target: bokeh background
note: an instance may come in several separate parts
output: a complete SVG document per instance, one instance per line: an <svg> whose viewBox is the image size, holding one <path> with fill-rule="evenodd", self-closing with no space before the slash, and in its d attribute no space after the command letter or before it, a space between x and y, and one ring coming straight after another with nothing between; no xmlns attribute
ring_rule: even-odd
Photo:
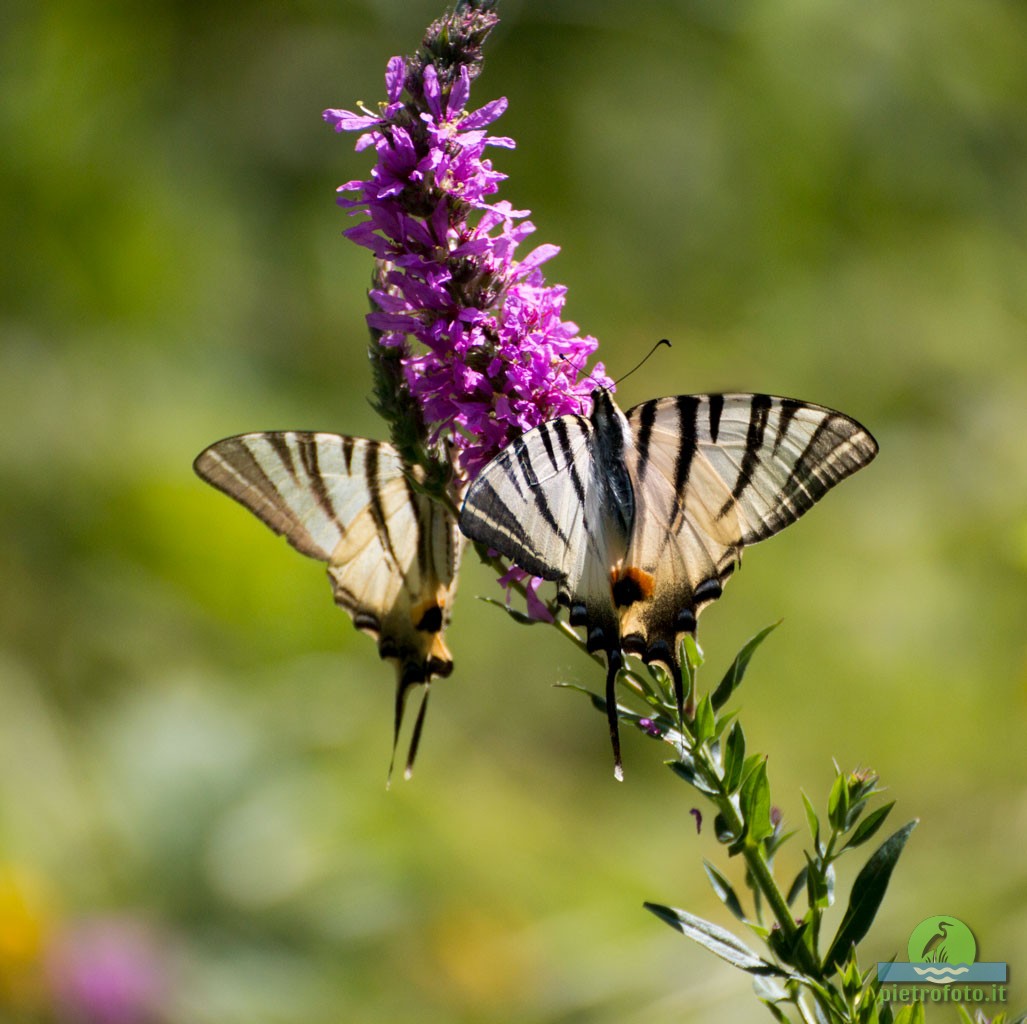
<svg viewBox="0 0 1027 1024"><path fill-rule="evenodd" d="M391 729L392 672L332 604L323 573L190 473L191 458L213 439L250 429L309 428L382 436L367 400L365 294L370 256L345 240L333 190L370 166L320 120L321 109L379 100L386 58L413 50L439 5L424 2L166 3L14 0L0 15L0 206L4 251L0 364L0 1020L189 1024L365 1022L749 1022L769 1019L740 976L642 911L643 899L672 903L733 927L701 872L705 856L739 880L708 828L695 835L692 793L661 766L662 748L626 736L627 782L613 783L605 721L555 680L599 684L595 667L549 631L519 629L475 596L496 593L489 573L468 557L450 637L458 668L436 688L415 780L384 790ZM879 460L786 534L755 551L701 629L712 684L746 637L780 616L786 621L758 655L739 697L751 747L767 752L774 794L788 821L802 827L801 789L822 807L834 767L873 766L898 802L892 824L920 817L862 961L903 957L909 931L927 915L955 914L976 930L980 958L1011 963L1010 1010L1027 1003L1027 789L1027 8L1014 0L563 2L505 0L473 100L510 97L498 130L520 143L494 159L511 176L501 196L532 210L538 238L564 247L547 276L570 286L567 314L601 341L601 356L616 375L662 336L674 342L620 389L624 406L657 395L730 388L773 391L835 406L868 423L882 444ZM795 840L779 856L787 878L803 863Z"/></svg>

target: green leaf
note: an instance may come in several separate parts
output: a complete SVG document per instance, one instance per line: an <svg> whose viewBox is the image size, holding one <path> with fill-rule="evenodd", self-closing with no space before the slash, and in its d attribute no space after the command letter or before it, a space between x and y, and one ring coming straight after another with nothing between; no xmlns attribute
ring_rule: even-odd
<svg viewBox="0 0 1027 1024"><path fill-rule="evenodd" d="M791 1000L788 991L775 977L761 975L753 978L753 992L761 1001L772 1003Z"/></svg>
<svg viewBox="0 0 1027 1024"><path fill-rule="evenodd" d="M714 832L718 841L723 844L735 844L745 835L744 828L740 834L735 832L729 824L723 814L718 813L714 818ZM733 848L728 851L733 855L740 852L740 848L736 849Z"/></svg>
<svg viewBox="0 0 1027 1024"><path fill-rule="evenodd" d="M849 793L846 776L839 772L832 785L828 802L828 818L835 831L840 833L845 831L845 821L849 808Z"/></svg>
<svg viewBox="0 0 1027 1024"><path fill-rule="evenodd" d="M744 732L740 723L736 721L727 736L724 759L724 787L729 795L733 794L738 788L742 779L746 748Z"/></svg>
<svg viewBox="0 0 1027 1024"><path fill-rule="evenodd" d="M925 1024L925 1013L924 1004L918 1001L910 1004L897 1013L894 1018L894 1024ZM968 1015L967 1020L972 1022Z"/></svg>
<svg viewBox="0 0 1027 1024"><path fill-rule="evenodd" d="M726 702L741 683L754 652L768 635L780 625L781 619L766 627L750 639L738 653L721 682L713 693L711 698L713 709L719 709Z"/></svg>
<svg viewBox="0 0 1027 1024"><path fill-rule="evenodd" d="M756 996L767 1008L775 1019L783 1024L788 1024L789 1018L776 1004L780 1002L790 1002L791 998L787 990L777 979L766 976L756 976L753 981L753 991Z"/></svg>
<svg viewBox="0 0 1027 1024"><path fill-rule="evenodd" d="M825 870L821 863L815 861L804 851L807 861L807 886L808 902L810 907L825 908L833 905L834 881L834 873L833 866L829 864Z"/></svg>
<svg viewBox="0 0 1027 1024"><path fill-rule="evenodd" d="M682 910L646 902L643 906L666 923L732 965L751 974L786 976L779 968L760 957L731 933L711 923Z"/></svg>
<svg viewBox="0 0 1027 1024"><path fill-rule="evenodd" d="M716 717L715 735L719 741L726 731L728 727L737 716L738 711L729 711L720 716Z"/></svg>
<svg viewBox="0 0 1027 1024"><path fill-rule="evenodd" d="M686 754L678 760L667 762L672 771L702 793L709 795L714 795L718 792L715 787L710 786L699 774L691 757Z"/></svg>
<svg viewBox="0 0 1027 1024"><path fill-rule="evenodd" d="M854 881L847 909L824 962L825 969L830 970L836 967L844 960L852 946L859 943L867 933L883 900L892 872L909 836L918 823L914 819L888 838L874 853L861 870Z"/></svg>
<svg viewBox="0 0 1027 1024"><path fill-rule="evenodd" d="M735 917L744 922L746 921L746 916L739 899L730 883L722 873L712 864L704 859L703 863L707 875L716 894Z"/></svg>
<svg viewBox="0 0 1027 1024"><path fill-rule="evenodd" d="M761 998L760 1000L767 1008L776 1021L780 1022L780 1024L788 1024L788 1018L781 1009L772 1002Z"/></svg>
<svg viewBox="0 0 1027 1024"><path fill-rule="evenodd" d="M851 1000L859 992L862 986L862 980L855 954L855 949L851 947L849 956L841 970L843 991Z"/></svg>
<svg viewBox="0 0 1027 1024"><path fill-rule="evenodd" d="M704 662L704 655L695 638L690 634L685 634L682 640L682 645L685 656L683 662L690 668L690 674L693 674Z"/></svg>
<svg viewBox="0 0 1027 1024"><path fill-rule="evenodd" d="M697 744L705 743L711 740L714 736L716 722L714 713L708 693L700 701L695 713L693 728Z"/></svg>
<svg viewBox="0 0 1027 1024"><path fill-rule="evenodd" d="M817 852L821 854L820 839L820 824L818 816L812 804L805 793L801 793L810 834Z"/></svg>
<svg viewBox="0 0 1027 1024"><path fill-rule="evenodd" d="M800 893L806 890L807 886L807 877L809 870L809 864L800 870L789 889L786 898L787 905L791 906L798 897Z"/></svg>
<svg viewBox="0 0 1027 1024"><path fill-rule="evenodd" d="M854 848L869 840L878 830L893 807L895 802L893 801L870 813L857 827L852 837L844 846L843 850Z"/></svg>
<svg viewBox="0 0 1027 1024"><path fill-rule="evenodd" d="M758 843L772 834L774 829L770 816L771 804L769 784L766 767L766 760L762 759L758 767L750 773L743 783L740 792L740 805L743 819L749 837L753 843Z"/></svg>

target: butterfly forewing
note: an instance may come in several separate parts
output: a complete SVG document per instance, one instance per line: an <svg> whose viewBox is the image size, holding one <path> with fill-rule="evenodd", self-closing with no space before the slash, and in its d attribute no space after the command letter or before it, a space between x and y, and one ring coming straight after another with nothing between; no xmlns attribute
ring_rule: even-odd
<svg viewBox="0 0 1027 1024"><path fill-rule="evenodd" d="M528 572L555 582L580 577L580 568L595 540L589 533L589 520L595 505L591 437L594 429L584 417L569 416L545 423L517 438L483 469L471 485L461 513L460 527L467 536L506 555Z"/></svg>
<svg viewBox="0 0 1027 1024"><path fill-rule="evenodd" d="M658 399L632 408L628 414L639 453L638 476L644 485L647 469L654 468L671 480L683 500L682 511L710 536L733 536L735 541L747 545L772 535L796 520L839 481L868 463L877 453L877 444L864 427L845 415L817 405L760 394L724 394Z"/></svg>
<svg viewBox="0 0 1027 1024"><path fill-rule="evenodd" d="M636 649L651 656L676 646L676 635L693 630L695 618L705 605L716 599L741 557L742 547L770 536L797 519L833 485L871 460L877 452L876 442L856 421L823 407L760 394L680 396L654 400L632 408L627 414L634 450L628 457L638 508L627 563L651 574L652 599L627 606L622 613L622 631Z"/></svg>

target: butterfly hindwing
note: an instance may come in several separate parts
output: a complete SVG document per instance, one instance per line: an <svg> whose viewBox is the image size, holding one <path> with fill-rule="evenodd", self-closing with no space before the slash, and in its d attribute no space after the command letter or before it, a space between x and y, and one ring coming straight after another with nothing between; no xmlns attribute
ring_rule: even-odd
<svg viewBox="0 0 1027 1024"><path fill-rule="evenodd" d="M326 563L336 602L350 614L356 626L377 639L381 657L395 660L398 669L397 732L407 687L452 672L452 658L442 636L450 617L462 540L452 513L415 488L422 471L406 465L391 444L325 433L287 431L246 434L218 441L199 455L193 465L199 476L246 507L303 554Z"/></svg>

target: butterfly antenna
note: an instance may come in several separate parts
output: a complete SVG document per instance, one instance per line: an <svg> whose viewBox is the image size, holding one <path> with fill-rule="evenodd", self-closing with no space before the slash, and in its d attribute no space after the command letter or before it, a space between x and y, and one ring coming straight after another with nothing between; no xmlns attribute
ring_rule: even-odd
<svg viewBox="0 0 1027 1024"><path fill-rule="evenodd" d="M660 339L652 348L640 362L624 374L614 382L614 386L618 385L625 379L636 371L647 362L650 357L662 346L672 347L669 339Z"/></svg>
<svg viewBox="0 0 1027 1024"><path fill-rule="evenodd" d="M615 762L614 769L614 776L617 781L623 781L623 770L619 738L619 726L615 688L616 680L623 663L621 650L615 649L606 652L608 664L606 684L606 710Z"/></svg>
<svg viewBox="0 0 1027 1024"><path fill-rule="evenodd" d="M404 778L408 780L412 777L414 764L419 746L430 692L430 686L426 681L422 699L415 722L404 771Z"/></svg>

